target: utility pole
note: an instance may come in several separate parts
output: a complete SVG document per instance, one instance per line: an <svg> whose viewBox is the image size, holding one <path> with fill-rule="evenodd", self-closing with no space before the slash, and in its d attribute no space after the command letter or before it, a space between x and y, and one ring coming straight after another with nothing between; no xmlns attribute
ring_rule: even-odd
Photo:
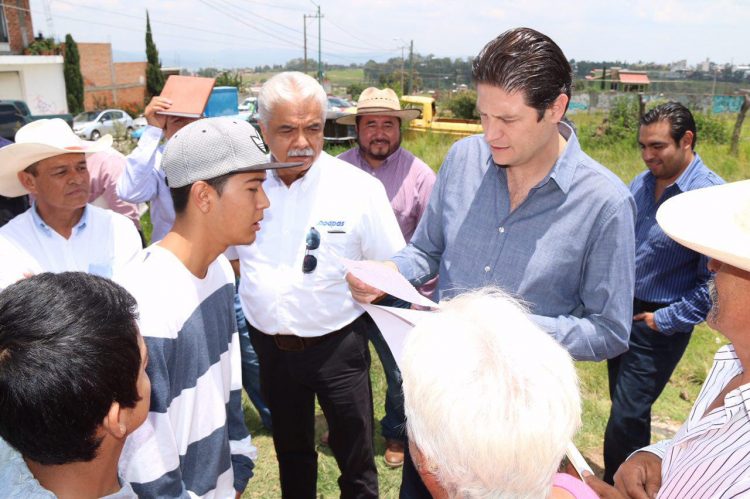
<svg viewBox="0 0 750 499"><path fill-rule="evenodd" d="M308 68L307 49L306 20L308 16L305 14L303 14L303 27L304 49L304 73L307 74Z"/></svg>
<svg viewBox="0 0 750 499"><path fill-rule="evenodd" d="M322 62L321 41L321 20L322 16L320 10L320 5L317 6L318 30L318 81L322 86L323 80Z"/></svg>
<svg viewBox="0 0 750 499"><path fill-rule="evenodd" d="M407 93L411 94L414 90L413 83L414 76L413 51L413 40L411 40L410 43L410 50L409 57L410 59L409 64L410 68L409 87L409 92Z"/></svg>
<svg viewBox="0 0 750 499"><path fill-rule="evenodd" d="M313 3L317 8L317 13L314 15L307 15L306 18L314 19L317 18L318 20L318 67L317 78L319 82L322 86L323 81L322 58L321 42L322 38L321 33L321 21L322 17L320 10L320 6ZM306 41L305 46L306 48Z"/></svg>
<svg viewBox="0 0 750 499"><path fill-rule="evenodd" d="M401 48L401 72L400 70L401 76L401 92L405 94L404 83L404 52L405 46L402 45Z"/></svg>

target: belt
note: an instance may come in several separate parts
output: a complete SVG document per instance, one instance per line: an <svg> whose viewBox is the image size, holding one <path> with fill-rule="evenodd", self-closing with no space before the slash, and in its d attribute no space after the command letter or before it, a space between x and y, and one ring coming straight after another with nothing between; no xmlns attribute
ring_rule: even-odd
<svg viewBox="0 0 750 499"><path fill-rule="evenodd" d="M634 297L633 308L633 313L635 314L645 312L654 312L662 308L669 306L669 303L665 303L651 302L644 301Z"/></svg>
<svg viewBox="0 0 750 499"><path fill-rule="evenodd" d="M350 324L341 329L321 336L311 337L302 337L294 335L277 334L273 336L274 342L279 350L295 352L299 352L334 338L351 330L351 324Z"/></svg>

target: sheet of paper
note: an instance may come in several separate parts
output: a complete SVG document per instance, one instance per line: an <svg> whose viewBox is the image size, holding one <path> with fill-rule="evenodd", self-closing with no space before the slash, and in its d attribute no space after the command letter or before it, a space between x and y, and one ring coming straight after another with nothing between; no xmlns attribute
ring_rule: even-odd
<svg viewBox="0 0 750 499"><path fill-rule="evenodd" d="M369 313L377 325L390 349L399 368L402 355L404 342L408 334L418 322L432 312L419 311L415 310L367 304L361 304L365 311Z"/></svg>
<svg viewBox="0 0 750 499"><path fill-rule="evenodd" d="M352 273L356 277L366 283L391 295L411 303L427 307L432 307L437 308L438 304L423 296L398 272L378 262L370 261L357 261L341 258L340 260L348 272Z"/></svg>
<svg viewBox="0 0 750 499"><path fill-rule="evenodd" d="M570 462L573 466L581 478L583 478L583 471L587 471L593 475L594 474L591 468L588 464L585 459L580 452L573 443L574 442L569 442L566 448L566 454Z"/></svg>

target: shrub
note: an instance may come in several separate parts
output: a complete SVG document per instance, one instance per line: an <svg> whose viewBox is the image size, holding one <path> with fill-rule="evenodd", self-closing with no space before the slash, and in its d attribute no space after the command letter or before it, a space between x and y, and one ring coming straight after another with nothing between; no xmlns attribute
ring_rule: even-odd
<svg viewBox="0 0 750 499"><path fill-rule="evenodd" d="M455 118L464 119L479 119L479 116L476 110L476 105L477 95L475 91L470 90L468 91L463 91L456 94L447 101L445 105L451 112Z"/></svg>
<svg viewBox="0 0 750 499"><path fill-rule="evenodd" d="M727 144L729 141L729 133L724 120L714 114L708 113L695 113L694 117L696 124L698 143Z"/></svg>

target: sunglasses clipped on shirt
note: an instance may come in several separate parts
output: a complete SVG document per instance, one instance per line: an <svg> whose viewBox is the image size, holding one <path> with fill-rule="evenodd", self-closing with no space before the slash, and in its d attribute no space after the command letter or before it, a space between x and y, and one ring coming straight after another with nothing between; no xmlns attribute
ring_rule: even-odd
<svg viewBox="0 0 750 499"><path fill-rule="evenodd" d="M312 226L306 236L306 252L303 261L302 272L306 274L312 273L316 269L318 261L316 257L309 253L319 248L320 244L320 233Z"/></svg>

